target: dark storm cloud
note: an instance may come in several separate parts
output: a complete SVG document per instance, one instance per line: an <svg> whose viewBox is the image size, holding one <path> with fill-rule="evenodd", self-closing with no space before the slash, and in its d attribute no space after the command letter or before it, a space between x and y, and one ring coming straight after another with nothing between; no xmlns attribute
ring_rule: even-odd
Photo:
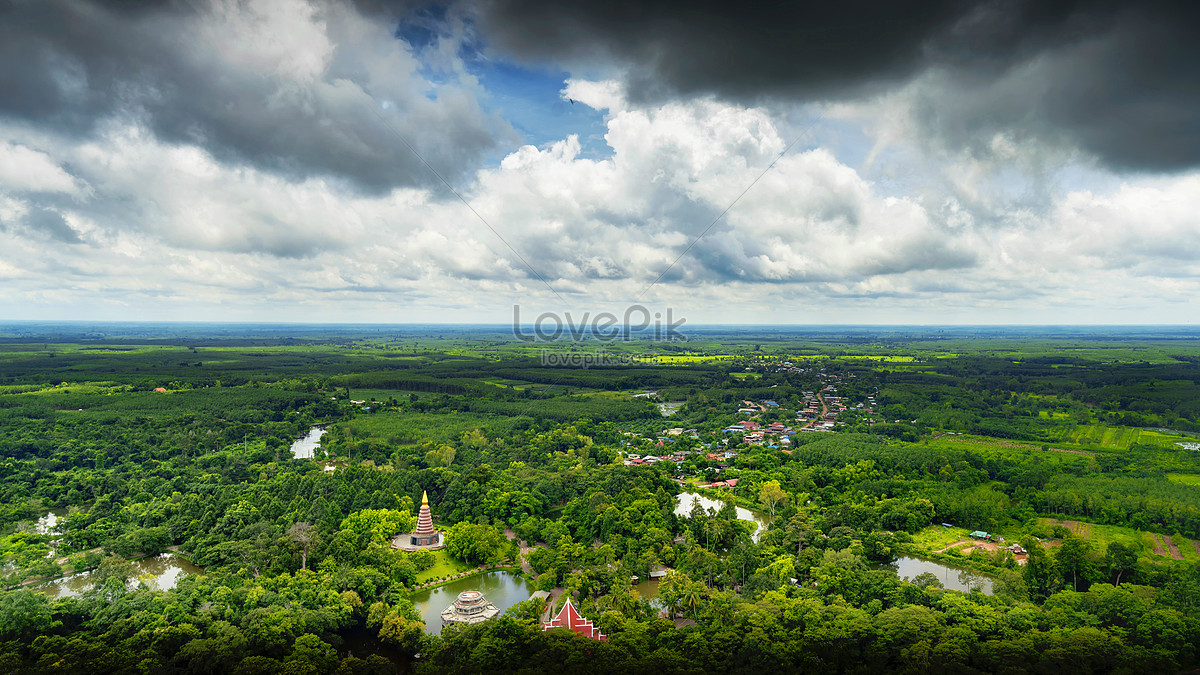
<svg viewBox="0 0 1200 675"><path fill-rule="evenodd" d="M471 94L460 88L434 89L413 73L389 73L379 49L352 44L337 44L329 67L312 79L296 81L266 67L223 62L219 46L202 45L195 30L212 13L204 2L134 3L0 0L0 115L85 138L112 116L138 119L166 141L199 144L224 161L243 162L295 177L326 176L341 178L372 192L400 185L432 184L435 180L388 127L396 128L440 171L454 176L473 168L508 126L484 112ZM278 40L278 35L230 35L230 51L244 47L233 40ZM327 12L353 12L347 5L332 3L318 6ZM332 26L338 18L322 16Z"/></svg>
<svg viewBox="0 0 1200 675"><path fill-rule="evenodd" d="M866 96L934 73L941 78L922 93L919 121L927 132L949 143L976 143L999 130L1075 145L1119 169L1173 170L1200 166L1200 2L1073 2L1032 0L796 3L658 2L597 0L563 3L528 0L495 0L480 6L480 32L496 49L522 59L564 62L584 73L602 63L621 72L632 100L651 101L700 93L752 104L771 99L842 99Z"/></svg>
<svg viewBox="0 0 1200 675"><path fill-rule="evenodd" d="M600 0L565 3L543 2L536 0L502 0L484 5L480 23L484 34L501 49L525 58L574 59L584 63L598 57L629 65L630 95L637 99L710 92L729 97L759 97L764 94L820 94L857 87L865 81L908 76L920 64L923 42L963 13L964 3L953 0L873 3L869 8L846 2L809 3L647 2L636 0Z"/></svg>

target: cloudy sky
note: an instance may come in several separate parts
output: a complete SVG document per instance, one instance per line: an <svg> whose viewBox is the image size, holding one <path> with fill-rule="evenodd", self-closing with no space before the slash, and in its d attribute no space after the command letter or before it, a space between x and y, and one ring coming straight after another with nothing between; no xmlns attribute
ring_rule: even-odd
<svg viewBox="0 0 1200 675"><path fill-rule="evenodd" d="M518 304L526 321L542 311L597 312L639 303L697 323L1193 323L1200 316L1200 20L1179 3L1001 1L796 3L754 10L729 2L661 4L632 0L555 3L508 0L450 3L277 0L183 0L165 3L82 0L0 0L0 319L55 319L352 322L508 322Z"/></svg>

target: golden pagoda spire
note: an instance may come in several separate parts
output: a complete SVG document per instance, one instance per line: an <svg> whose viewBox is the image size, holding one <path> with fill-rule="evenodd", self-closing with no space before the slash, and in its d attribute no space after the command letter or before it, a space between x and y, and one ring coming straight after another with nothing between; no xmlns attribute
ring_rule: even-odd
<svg viewBox="0 0 1200 675"><path fill-rule="evenodd" d="M421 505L424 507L429 505L427 490L423 491L423 495Z"/></svg>

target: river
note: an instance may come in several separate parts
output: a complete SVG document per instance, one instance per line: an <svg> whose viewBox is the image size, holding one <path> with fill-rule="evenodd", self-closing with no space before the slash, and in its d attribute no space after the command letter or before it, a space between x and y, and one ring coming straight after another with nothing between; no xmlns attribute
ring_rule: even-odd
<svg viewBox="0 0 1200 675"><path fill-rule="evenodd" d="M674 511L676 515L685 518L689 517L694 504L698 502L704 508L718 511L724 506L724 502L692 493L685 492L677 495L677 505ZM754 522L757 526L751 537L757 543L771 520L767 514L756 512L740 507L735 507L737 519Z"/></svg>
<svg viewBox="0 0 1200 675"><path fill-rule="evenodd" d="M173 554L163 554L131 561L136 571L136 575L129 583L129 588L135 588L139 582L144 582L150 589L164 591L173 588L181 577L188 574L202 574L201 568ZM34 587L36 591L42 592L52 599L77 596L95 586L94 572L89 571L45 582Z"/></svg>
<svg viewBox="0 0 1200 675"><path fill-rule="evenodd" d="M503 613L515 604L529 599L535 589L533 585L517 574L510 572L496 571L461 579L442 586L416 591L412 596L415 607L425 623L427 633L440 634L441 627L441 612L451 605L461 591L472 590L481 591L485 597Z"/></svg>
<svg viewBox="0 0 1200 675"><path fill-rule="evenodd" d="M968 592L973 588L979 588L984 594L993 594L993 581L984 575L972 572L961 568L953 567L934 561L913 557L902 557L893 563L884 565L877 565L874 569L883 569L895 571L897 575L910 581L915 577L926 572L931 573L938 578L946 589Z"/></svg>
<svg viewBox="0 0 1200 675"><path fill-rule="evenodd" d="M312 459L322 437L326 433L326 428L317 426L313 428L303 437L293 443L291 447L291 451L294 457L298 459Z"/></svg>

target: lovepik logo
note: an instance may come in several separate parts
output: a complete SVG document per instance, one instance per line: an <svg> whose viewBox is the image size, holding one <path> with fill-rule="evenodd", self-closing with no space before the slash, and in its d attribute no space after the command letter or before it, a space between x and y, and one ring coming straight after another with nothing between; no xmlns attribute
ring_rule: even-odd
<svg viewBox="0 0 1200 675"><path fill-rule="evenodd" d="M594 339L602 342L627 341L638 339L652 339L656 341L686 341L686 337L678 330L687 320L682 318L675 320L672 308L665 309L665 319L662 313L653 312L643 305L635 304L625 309L620 317L610 312L601 312L594 315L586 311L578 319L569 312L560 315L553 312L544 312L536 317L531 327L521 325L520 305L514 305L512 329L514 337L525 342L539 341L550 342L557 341L565 336L572 341L580 342L589 339Z"/></svg>

